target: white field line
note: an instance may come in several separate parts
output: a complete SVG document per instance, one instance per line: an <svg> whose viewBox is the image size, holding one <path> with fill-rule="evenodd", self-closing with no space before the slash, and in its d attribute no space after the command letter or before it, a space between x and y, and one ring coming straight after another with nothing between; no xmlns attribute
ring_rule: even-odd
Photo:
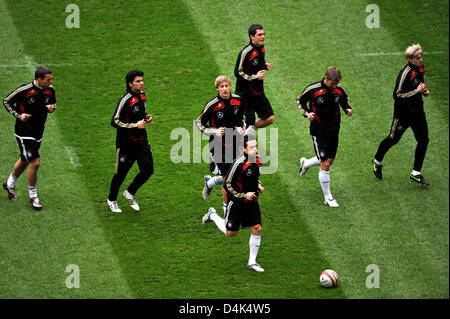
<svg viewBox="0 0 450 319"><path fill-rule="evenodd" d="M0 64L0 67L5 68L28 68L28 69L33 75L37 66L41 65L45 65L50 67L53 66L72 66L72 64L68 63L59 63L61 64L55 63L45 63L39 64L34 61L33 57L27 55L23 56L27 63L25 64Z"/></svg>
<svg viewBox="0 0 450 319"><path fill-rule="evenodd" d="M71 164L76 168L80 167L81 165L79 161L78 157L73 147L66 145L64 145L64 149L68 157Z"/></svg>
<svg viewBox="0 0 450 319"><path fill-rule="evenodd" d="M371 52L367 53L355 53L354 56L391 56L404 55L404 52ZM423 52L424 55L436 55L443 54L446 52L442 51L432 51L430 52Z"/></svg>

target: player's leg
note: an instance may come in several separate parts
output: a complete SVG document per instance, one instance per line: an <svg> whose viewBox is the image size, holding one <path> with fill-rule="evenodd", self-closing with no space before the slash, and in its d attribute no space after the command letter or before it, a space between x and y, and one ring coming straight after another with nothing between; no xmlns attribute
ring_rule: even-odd
<svg viewBox="0 0 450 319"><path fill-rule="evenodd" d="M229 236L228 232L225 225L225 218L220 217L217 213L215 209L211 206L208 211L202 218L202 222L203 224L211 222L214 222L220 231L226 235Z"/></svg>
<svg viewBox="0 0 450 319"><path fill-rule="evenodd" d="M223 203L223 207L224 217L226 214L228 199L228 195L225 189L222 187L221 189L222 193Z"/></svg>
<svg viewBox="0 0 450 319"><path fill-rule="evenodd" d="M408 122L400 119L401 118L394 117L391 126L390 132L388 136L380 142L379 146L373 160L373 170L374 174L377 178L381 180L383 176L382 173L382 166L383 168L382 162L386 154L392 147L398 143L401 138L403 134L409 126Z"/></svg>
<svg viewBox="0 0 450 319"><path fill-rule="evenodd" d="M247 209L246 215L249 219L245 218L242 223L243 227L249 224L253 224L250 227L251 232L249 240L249 257L247 267L249 269L258 272L263 272L264 270L256 261L260 246L261 242L261 234L262 230L261 223L261 216L260 209L258 203L249 205L251 208Z"/></svg>
<svg viewBox="0 0 450 319"><path fill-rule="evenodd" d="M130 205L135 211L139 211L140 208L135 199L135 196L140 187L148 180L153 173L154 167L153 158L151 148L149 144L141 145L137 154L137 161L139 169L138 173L132 182L124 192L123 194L125 198L129 201Z"/></svg>
<svg viewBox="0 0 450 319"><path fill-rule="evenodd" d="M255 121L255 126L257 129L266 127L274 123L274 113L270 103L266 96L264 95L263 97L259 98L255 104L255 110L258 115L258 120Z"/></svg>
<svg viewBox="0 0 450 319"><path fill-rule="evenodd" d="M224 154L222 149L222 145L218 146L217 150L210 144L210 171L212 175L218 175L214 176L208 175L204 176L204 186L202 192L202 196L204 200L209 200L210 195L212 190L214 186L223 184L223 176L221 167L224 165L223 160L223 156Z"/></svg>
<svg viewBox="0 0 450 319"><path fill-rule="evenodd" d="M7 180L3 185L3 187L8 193L8 198L11 200L15 200L17 199L15 191L15 184L17 180L25 170L29 163L29 158L27 158L33 154L27 151L31 149L30 148L29 139L25 139L21 137L16 136L16 140L18 144L20 156L18 160L15 164L11 173Z"/></svg>
<svg viewBox="0 0 450 319"><path fill-rule="evenodd" d="M113 178L110 185L110 189L109 194L107 199L107 203L109 207L112 212L120 213L122 212L117 203L117 199L120 187L122 184L128 172L134 163L136 158L131 154L122 150L119 147L116 152L116 166Z"/></svg>
<svg viewBox="0 0 450 319"><path fill-rule="evenodd" d="M17 162L16 162L10 175L7 180L3 185L3 188L7 191L8 195L9 200L17 200L17 198L15 190L15 185L17 180L25 170L28 165L28 161L23 161L20 157Z"/></svg>
<svg viewBox="0 0 450 319"><path fill-rule="evenodd" d="M317 154L319 154L317 143L317 138L314 136L312 136L313 143L316 156L313 157L308 159L304 157L301 157L300 160L299 176L302 178L304 177L308 169L313 166L319 166L320 164L320 156L319 158Z"/></svg>
<svg viewBox="0 0 450 319"><path fill-rule="evenodd" d="M220 231L229 237L233 237L237 235L239 230L240 225L239 214L240 214L238 205L237 205L232 201L230 201L227 206L226 215L225 213L224 218L221 218L213 207L210 207L207 213L202 217L202 223L214 222ZM228 218L231 216L231 219Z"/></svg>
<svg viewBox="0 0 450 319"><path fill-rule="evenodd" d="M413 181L423 185L429 185L429 182L422 176L421 171L429 142L428 133L428 127L425 115L423 112L422 114L418 115L414 122L412 123L411 127L417 142L415 153L415 157L413 170L409 178Z"/></svg>
<svg viewBox="0 0 450 319"><path fill-rule="evenodd" d="M317 155L320 159L320 168L318 176L319 180L324 196L324 204L331 207L337 207L339 206L337 202L331 193L330 186L330 168L333 162L337 152L338 140L338 134L330 136L323 137L319 137L316 139L317 145Z"/></svg>
<svg viewBox="0 0 450 319"><path fill-rule="evenodd" d="M16 182L16 181L21 175L25 170L28 165L28 161L23 161L20 157L17 162L15 163L12 173L14 180L10 182L14 183ZM14 186L14 184L11 185Z"/></svg>
<svg viewBox="0 0 450 319"><path fill-rule="evenodd" d="M255 126L256 119L255 114L255 101L252 99L247 98L241 100L245 108L245 118L246 126L245 135L251 134L255 134L257 128Z"/></svg>
<svg viewBox="0 0 450 319"><path fill-rule="evenodd" d="M42 206L38 197L37 190L37 186L38 172L40 165L40 158L39 149L41 143L33 139L24 139L25 151L26 154L24 154L28 163L27 167L28 167L27 175L28 183L28 187L30 202L33 209L38 210L42 209Z"/></svg>
<svg viewBox="0 0 450 319"><path fill-rule="evenodd" d="M324 195L324 202L327 206L334 207L339 207L339 206L337 202L331 193L330 186L330 167L332 164L334 160L334 158L328 158L320 162L319 179L320 184Z"/></svg>

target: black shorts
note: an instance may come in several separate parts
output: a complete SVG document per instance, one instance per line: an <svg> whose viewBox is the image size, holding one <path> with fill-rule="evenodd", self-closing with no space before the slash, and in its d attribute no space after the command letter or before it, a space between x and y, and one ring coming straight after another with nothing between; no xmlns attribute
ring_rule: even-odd
<svg viewBox="0 0 450 319"><path fill-rule="evenodd" d="M16 139L18 143L20 151L20 157L23 162L30 162L35 159L40 158L39 150L41 145L41 140L36 140L35 138L29 137L20 137L16 135Z"/></svg>
<svg viewBox="0 0 450 319"><path fill-rule="evenodd" d="M257 113L258 117L262 119L266 119L274 114L273 110L271 106L270 102L264 94L258 96L254 96L243 98L242 102L245 107L245 114L247 127L250 125L254 125L256 120L255 116L255 112Z"/></svg>
<svg viewBox="0 0 450 319"><path fill-rule="evenodd" d="M230 200L227 206L226 215L224 218L226 229L230 231L238 231L241 225L244 227L249 227L254 226L258 224L261 225L261 215L260 208L258 202L250 202L246 203L241 200Z"/></svg>
<svg viewBox="0 0 450 319"><path fill-rule="evenodd" d="M338 134L331 134L333 135L321 136L312 136L314 147L315 152L317 157L320 161L324 161L330 158L335 158L337 153L338 143L339 138Z"/></svg>
<svg viewBox="0 0 450 319"><path fill-rule="evenodd" d="M219 175L225 177L225 176L232 165L232 163L216 163L211 157L210 167L210 171L212 174Z"/></svg>
<svg viewBox="0 0 450 319"><path fill-rule="evenodd" d="M239 139L232 142L234 143L229 146L223 146L221 141L219 139L217 142L211 141L209 146L211 154L210 157L210 170L212 174L216 174L224 176L226 175L229 169L240 152L239 150L242 149L242 143L244 142Z"/></svg>

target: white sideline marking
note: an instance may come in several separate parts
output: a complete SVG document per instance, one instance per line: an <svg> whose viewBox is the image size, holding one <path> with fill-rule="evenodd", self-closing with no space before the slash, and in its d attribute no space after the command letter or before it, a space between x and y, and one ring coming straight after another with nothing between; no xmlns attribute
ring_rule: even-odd
<svg viewBox="0 0 450 319"><path fill-rule="evenodd" d="M68 156L69 160L74 167L77 168L81 165L78 159L78 157L75 151L72 147L65 145L64 148Z"/></svg>
<svg viewBox="0 0 450 319"><path fill-rule="evenodd" d="M20 67L27 68L33 75L35 71L35 70L38 65L34 60L32 56L25 55L24 58L25 59L27 63L25 64L0 64L0 67L7 68L22 68ZM61 63L63 64L51 63L44 63L41 65L52 66L70 66L73 64Z"/></svg>
<svg viewBox="0 0 450 319"><path fill-rule="evenodd" d="M354 56L387 56L404 55L404 52L371 52L367 53L355 53ZM442 51L432 51L430 52L423 52L424 55L432 55L443 54L446 52Z"/></svg>

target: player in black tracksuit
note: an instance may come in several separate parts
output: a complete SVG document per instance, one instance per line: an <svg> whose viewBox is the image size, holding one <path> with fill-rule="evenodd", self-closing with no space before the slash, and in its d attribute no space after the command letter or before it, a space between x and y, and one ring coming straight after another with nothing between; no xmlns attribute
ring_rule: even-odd
<svg viewBox="0 0 450 319"><path fill-rule="evenodd" d="M237 235L240 227L250 227L251 233L249 242L250 252L247 268L259 272L265 271L260 265L256 263L256 259L261 241L261 214L258 199L258 194L264 192L264 188L259 180L261 161L257 155L257 143L255 137L250 135L245 135L244 140L244 152L234 161L227 174L222 188L227 192L228 200L227 210L224 218L219 217L214 209L210 208L207 214L203 215L202 223L214 221L219 229L230 238Z"/></svg>
<svg viewBox="0 0 450 319"><path fill-rule="evenodd" d="M7 181L3 184L3 188L8 192L8 198L16 201L15 186L16 181L27 167L28 188L30 197L30 202L33 209L40 210L42 206L38 198L36 185L37 179L37 174L40 164L40 157L39 150L41 143L48 113L52 113L56 108L56 101L55 90L51 84L53 80L52 71L44 65L36 69L34 81L20 86L8 95L3 102L6 110L16 118L15 129L15 136L19 146L20 153L20 157L14 166L14 168Z"/></svg>
<svg viewBox="0 0 450 319"><path fill-rule="evenodd" d="M320 165L319 175L319 179L324 195L324 203L329 206L334 207L339 206L331 194L329 184L330 184L329 169L333 162L337 152L341 118L340 117L340 107L350 117L353 113L353 108L349 105L347 95L342 87L338 84L341 79L340 70L334 67L329 67L326 72L323 80L308 85L297 99L297 105L303 116L307 118L310 122L310 133L313 139L314 147L317 156L309 159L302 157L300 160L300 166L299 175L303 178L309 167L313 166Z"/></svg>
<svg viewBox="0 0 450 319"><path fill-rule="evenodd" d="M146 106L147 98L143 90L143 71L133 70L126 75L127 91L120 99L118 103L110 124L117 129L116 140L117 157L116 160L116 169L110 187L110 191L107 202L112 212L121 212L116 201L118 195L119 189L132 165L137 161L139 169L139 172L127 189L123 193L124 197L128 200L131 206L134 210L139 211L139 206L135 200L135 195L138 190L148 179L153 173L153 158L151 148L147 136L146 127L152 120L152 116L146 113Z"/></svg>
<svg viewBox="0 0 450 319"><path fill-rule="evenodd" d="M265 72L271 70L271 64L266 62L264 45L265 37L265 33L262 25L254 24L249 27L248 31L250 39L250 43L241 50L238 55L234 71L236 78L236 84L235 93L240 96L245 107L245 115L246 119L247 133L256 129L268 126L274 122L274 113L270 103L264 92L264 81ZM255 111L258 115L259 119L255 120Z"/></svg>
<svg viewBox="0 0 450 319"><path fill-rule="evenodd" d="M215 185L221 185L224 177L239 151L239 145L242 144L241 138L245 128L244 117L243 113L244 109L241 103L241 98L237 95L231 93L231 82L229 78L225 76L220 76L215 80L215 84L218 95L214 98L208 101L197 119L195 123L199 130L204 134L209 136L209 146L211 154L210 170L212 174L217 174L218 176L212 177L208 175L204 177L205 182L202 195L205 200L209 199L210 192ZM227 202L226 197L226 193L223 192L224 206Z"/></svg>
<svg viewBox="0 0 450 319"><path fill-rule="evenodd" d="M382 162L384 157L391 147L398 143L405 131L410 127L412 129L417 142L413 169L409 179L422 185L429 185L421 173L421 171L426 153L429 140L428 135L428 127L423 105L424 105L422 96L428 96L429 92L426 88L424 82L425 69L423 65L423 52L420 45L409 46L406 52L407 63L398 74L393 94L394 102L394 116L389 134L380 144L374 157L373 166L373 170L375 175L378 179L382 179Z"/></svg>

